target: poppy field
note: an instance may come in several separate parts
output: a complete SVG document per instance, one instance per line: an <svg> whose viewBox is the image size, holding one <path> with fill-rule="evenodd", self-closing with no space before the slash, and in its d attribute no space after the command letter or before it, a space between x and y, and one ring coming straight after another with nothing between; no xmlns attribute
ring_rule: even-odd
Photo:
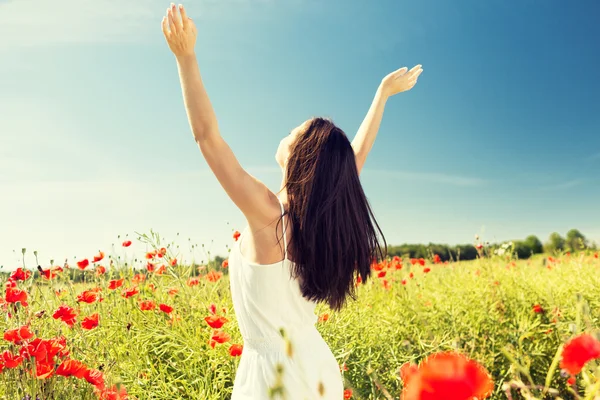
<svg viewBox="0 0 600 400"><path fill-rule="evenodd" d="M588 251L518 260L508 252L501 255L484 253L475 261L443 262L436 256L424 259L392 257L372 265L372 276L365 282L357 279L357 300L350 299L342 312L334 312L319 304L318 328L336 356L344 378L346 399L563 399L600 400L600 260L597 252ZM108 250L57 265L24 266L0 277L3 292L0 305L0 399L229 399L243 344L232 307L227 274L227 262L202 264L178 259L178 247L173 243L163 246L155 233L134 242L126 240ZM281 389L273 382L274 399Z"/></svg>

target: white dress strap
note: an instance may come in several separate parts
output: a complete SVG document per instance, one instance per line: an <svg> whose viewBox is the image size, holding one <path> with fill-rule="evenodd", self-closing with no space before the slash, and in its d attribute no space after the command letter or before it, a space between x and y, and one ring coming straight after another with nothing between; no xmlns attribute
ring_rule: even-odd
<svg viewBox="0 0 600 400"><path fill-rule="evenodd" d="M281 212L283 229L284 252L284 262L287 258L287 247L286 230L285 222L284 218L283 220L285 211L284 208L283 203L278 199L280 203L281 208Z"/></svg>

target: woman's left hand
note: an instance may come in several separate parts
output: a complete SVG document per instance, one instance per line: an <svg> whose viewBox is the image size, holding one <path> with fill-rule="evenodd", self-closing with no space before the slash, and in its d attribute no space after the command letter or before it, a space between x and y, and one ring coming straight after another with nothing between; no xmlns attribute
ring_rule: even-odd
<svg viewBox="0 0 600 400"><path fill-rule="evenodd" d="M387 75L382 81L380 87L383 94L388 97L411 89L416 83L419 76L423 70L421 64L414 66L409 72L407 67L401 68Z"/></svg>
<svg viewBox="0 0 600 400"><path fill-rule="evenodd" d="M182 57L194 55L197 32L195 25L191 18L187 17L184 7L180 3L179 8L180 14L177 13L177 8L173 2L167 10L167 15L163 17L162 24L162 30L169 47L176 57Z"/></svg>

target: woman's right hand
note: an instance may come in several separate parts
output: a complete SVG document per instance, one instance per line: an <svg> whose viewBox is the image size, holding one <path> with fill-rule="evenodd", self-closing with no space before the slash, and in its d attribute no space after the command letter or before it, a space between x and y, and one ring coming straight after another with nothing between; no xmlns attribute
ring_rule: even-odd
<svg viewBox="0 0 600 400"><path fill-rule="evenodd" d="M194 55L194 49L196 41L197 32L194 22L188 17L182 4L179 5L180 16L177 12L177 8L173 2L167 10L167 15L163 17L162 24L162 30L169 47L176 57L182 57Z"/></svg>
<svg viewBox="0 0 600 400"><path fill-rule="evenodd" d="M407 67L401 68L387 75L381 82L380 89L385 96L389 97L402 92L410 90L416 83L419 76L423 70L421 64L414 66L409 72Z"/></svg>

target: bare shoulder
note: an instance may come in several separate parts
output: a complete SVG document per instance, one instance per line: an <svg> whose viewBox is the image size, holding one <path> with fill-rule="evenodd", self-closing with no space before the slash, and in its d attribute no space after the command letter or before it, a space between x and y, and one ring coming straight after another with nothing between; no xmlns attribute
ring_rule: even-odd
<svg viewBox="0 0 600 400"><path fill-rule="evenodd" d="M274 228L276 222L279 218L281 214L281 207L277 195L265 186L264 195L260 195L260 199L265 202L260 207L261 212L253 215L247 215L246 217L248 224L252 231L260 231L264 229L268 230L268 228Z"/></svg>

